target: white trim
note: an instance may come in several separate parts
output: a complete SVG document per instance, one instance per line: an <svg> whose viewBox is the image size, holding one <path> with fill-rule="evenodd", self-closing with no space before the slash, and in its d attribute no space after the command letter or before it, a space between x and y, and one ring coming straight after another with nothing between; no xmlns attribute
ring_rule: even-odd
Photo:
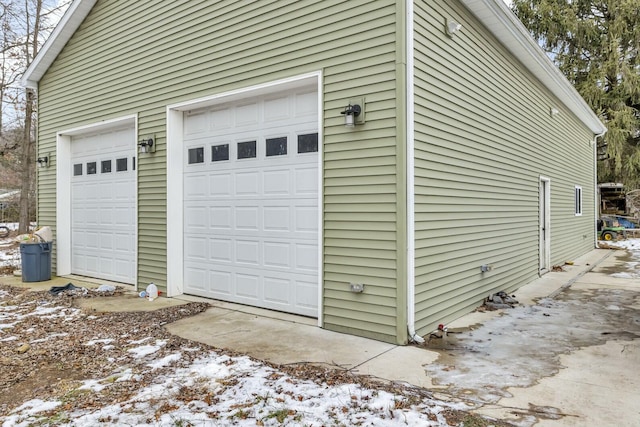
<svg viewBox="0 0 640 427"><path fill-rule="evenodd" d="M322 139L322 71L315 72L233 90L214 95L196 99L167 106L167 218L167 297L178 296L184 292L183 280L184 262L184 240L183 236L184 208L183 180L184 166L183 157L184 135L183 131L184 111L209 107L218 104L238 100L251 96L255 96L298 87L308 84L315 83L318 88L318 100L319 176L319 218L318 243L319 247L318 268L319 297L322 297L322 281L323 275L322 254L322 212L323 208L322 177L322 159L320 143ZM321 327L322 317L322 298L318 303L318 323Z"/></svg>
<svg viewBox="0 0 640 427"><path fill-rule="evenodd" d="M593 200L594 206L594 219L593 224L594 248L598 248L598 240L597 221L599 220L600 206L600 202L598 182L597 173L597 141L598 137L602 137L605 133L595 136L591 142L593 147L593 182L594 196Z"/></svg>
<svg viewBox="0 0 640 427"><path fill-rule="evenodd" d="M549 271L551 255L551 216L551 179L541 175L538 182L539 190L539 217L538 230L540 231L542 223L544 219L544 240L541 234L539 234L539 269L540 275ZM544 259L540 254L544 253ZM546 184L543 189L542 183ZM544 188L544 195L541 193Z"/></svg>
<svg viewBox="0 0 640 427"><path fill-rule="evenodd" d="M323 306L324 288L324 272L323 268L324 254L324 214L323 179L324 175L323 171L324 145L323 131L324 109L323 85L324 85L322 72L318 71L317 75L318 129L318 172L319 176L318 183L318 253L318 319L317 324L320 328L324 326Z"/></svg>
<svg viewBox="0 0 640 427"><path fill-rule="evenodd" d="M137 149L138 121L138 116L134 114L65 130L58 132L56 136L56 246L57 262L56 275L62 276L71 274L71 234L72 230L71 219L71 146L72 137L92 133L134 125L134 149ZM134 279L137 286L138 261L137 256L134 262ZM136 163L135 185L137 189L138 179L139 162ZM138 218L138 198L135 197L135 217ZM136 241L138 237L138 222L136 219L135 224ZM138 251L136 247L136 256Z"/></svg>
<svg viewBox="0 0 640 427"><path fill-rule="evenodd" d="M39 81L50 66L89 13L98 0L74 0L40 50L21 78L21 84L26 87L36 89Z"/></svg>
<svg viewBox="0 0 640 427"><path fill-rule="evenodd" d="M406 115L406 165L407 219L407 255L407 325L410 342L423 343L424 339L415 332L415 169L415 146L414 133L415 129L414 82L414 39L413 35L414 29L414 15L413 0L406 0L407 21L406 48L406 82L407 86Z"/></svg>
<svg viewBox="0 0 640 427"><path fill-rule="evenodd" d="M172 297L183 294L184 249L183 244L184 205L183 184L183 148L184 144L183 119L183 111L167 106L167 142L166 147L167 153L166 157L167 163L166 171L167 185L167 296Z"/></svg>

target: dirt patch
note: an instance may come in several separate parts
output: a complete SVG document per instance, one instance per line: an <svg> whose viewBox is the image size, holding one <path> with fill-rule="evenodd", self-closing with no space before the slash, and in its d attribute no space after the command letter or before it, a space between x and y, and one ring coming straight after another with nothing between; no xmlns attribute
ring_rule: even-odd
<svg viewBox="0 0 640 427"><path fill-rule="evenodd" d="M78 411L98 411L105 406L123 404L154 383L155 379L171 369L190 366L196 359L211 351L231 357L242 356L234 352L219 349L171 335L164 327L168 323L203 312L210 306L206 303L192 303L145 312L123 312L107 313L77 308L78 298L98 298L95 293L53 296L44 291L36 292L0 285L0 360L3 366L3 374L0 380L0 416L5 416L24 403L33 399L62 402L61 406L43 413L46 421L52 424L73 421L59 418ZM304 364L281 366L260 362L276 369L275 376L288 375L293 378L329 385L358 384L371 389L388 391L397 397L395 410L428 403L433 397L428 390L357 375L348 370ZM451 409L442 413L448 425L459 425L463 421L471 426L510 426L506 422L491 420L462 411ZM162 342L154 351L153 360L161 360L179 352L183 356L170 367L155 366L151 369L146 358L137 354L141 346L151 345ZM215 402L216 395L204 395L199 388L202 384L181 388L179 395L183 401L200 400ZM148 422L156 422L166 413L170 413L175 407L161 402L159 397L148 402L153 409ZM216 384L223 389L239 379L229 378ZM97 389L95 379L102 379ZM110 422L106 417L100 422Z"/></svg>
<svg viewBox="0 0 640 427"><path fill-rule="evenodd" d="M81 370L73 369L62 369L59 364L51 366L44 366L37 369L31 369L24 373L24 369L16 369L14 361L10 360L2 360L0 363L4 368L3 375L14 375L21 378L11 384L10 391L0 393L0 408L6 407L9 408L16 407L26 401L31 399L33 395L61 395L74 388L76 380L81 380L84 376Z"/></svg>

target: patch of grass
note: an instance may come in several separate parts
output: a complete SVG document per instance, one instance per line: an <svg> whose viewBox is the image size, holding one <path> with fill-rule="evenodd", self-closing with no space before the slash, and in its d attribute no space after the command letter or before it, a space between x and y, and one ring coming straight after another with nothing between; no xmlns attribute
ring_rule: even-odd
<svg viewBox="0 0 640 427"><path fill-rule="evenodd" d="M63 404L69 403L74 401L80 397L89 393L90 393L90 390L86 389L80 389L76 388L69 391L62 396L61 400Z"/></svg>
<svg viewBox="0 0 640 427"><path fill-rule="evenodd" d="M281 410L274 411L270 413L262 419L265 420L272 419L276 419L278 422L282 424L289 416L295 417L297 413L295 410L287 409L279 409Z"/></svg>
<svg viewBox="0 0 640 427"><path fill-rule="evenodd" d="M491 426L495 424L483 418L469 414L466 414L462 421L462 427L487 427Z"/></svg>
<svg viewBox="0 0 640 427"><path fill-rule="evenodd" d="M244 420L250 417L250 412L242 409L240 409L234 413L227 418L232 419L236 418Z"/></svg>
<svg viewBox="0 0 640 427"><path fill-rule="evenodd" d="M193 424L187 420L181 418L179 419L173 419L173 417L172 416L173 425L176 427L190 427L195 425Z"/></svg>

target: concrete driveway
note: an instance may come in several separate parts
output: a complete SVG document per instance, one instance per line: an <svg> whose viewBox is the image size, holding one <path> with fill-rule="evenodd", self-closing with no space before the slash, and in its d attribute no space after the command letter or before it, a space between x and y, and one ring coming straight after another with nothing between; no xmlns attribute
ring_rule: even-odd
<svg viewBox="0 0 640 427"><path fill-rule="evenodd" d="M439 398L464 401L474 405L478 413L512 421L518 425L563 426L640 426L640 370L640 283L635 277L613 277L614 273L636 268L626 251L594 250L558 272L551 272L515 293L522 306L509 310L472 313L449 325L449 334L445 339L431 338L422 346L399 346L319 329L315 320L214 301L214 307L202 314L167 326L172 333L221 348L227 348L278 364L309 363L328 365L387 380L404 382L433 390Z"/></svg>
<svg viewBox="0 0 640 427"><path fill-rule="evenodd" d="M313 363L330 366L381 379L406 383L430 389L438 398L465 402L474 406L477 413L511 421L520 426L640 426L640 279L640 254L633 255L625 251L594 250L557 272L551 272L518 290L515 294L521 305L513 309L472 313L448 325L450 333L444 338L427 338L427 342L419 346L399 346L324 330L312 319L211 300L212 307L204 313L166 326L171 333L220 348L226 348L277 364ZM199 299L195 298L159 298L152 302L139 298L132 289L125 296L79 300L80 305L96 311L126 311L151 310ZM97 286L99 283L86 283L77 278L58 278L37 284L21 284L17 277L9 284L42 289L71 282L83 286Z"/></svg>

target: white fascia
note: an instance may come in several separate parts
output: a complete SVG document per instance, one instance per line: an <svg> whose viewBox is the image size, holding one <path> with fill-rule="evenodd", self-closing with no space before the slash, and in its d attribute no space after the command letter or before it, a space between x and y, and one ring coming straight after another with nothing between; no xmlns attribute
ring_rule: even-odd
<svg viewBox="0 0 640 427"><path fill-rule="evenodd" d="M38 83L48 69L89 13L98 0L74 0L69 7L59 22L21 78L21 82L22 86L33 89L37 89Z"/></svg>
<svg viewBox="0 0 640 427"><path fill-rule="evenodd" d="M461 2L500 42L508 50L544 85L595 134L600 134L607 130L587 103L532 37L526 28L503 0L461 0Z"/></svg>

